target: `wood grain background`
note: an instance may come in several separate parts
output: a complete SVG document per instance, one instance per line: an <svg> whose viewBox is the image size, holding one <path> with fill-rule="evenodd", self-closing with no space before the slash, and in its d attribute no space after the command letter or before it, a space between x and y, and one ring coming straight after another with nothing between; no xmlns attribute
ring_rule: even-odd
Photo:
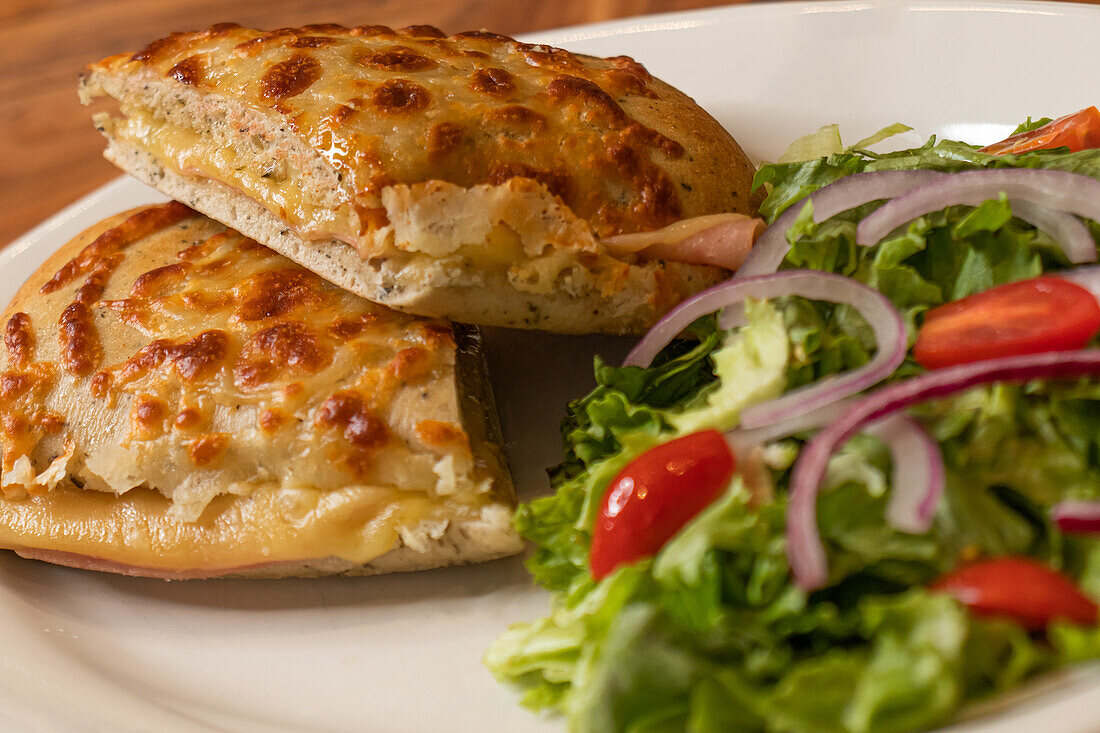
<svg viewBox="0 0 1100 733"><path fill-rule="evenodd" d="M175 31L199 29L221 21L232 21L265 29L316 22L335 22L351 26L373 22L397 27L417 23L430 23L451 32L483 28L511 34L650 13L728 4L727 0L313 0L1 0L0 11L0 247L66 205L118 175L118 171L101 157L103 139L91 127L89 112L76 99L76 77L85 65L108 55L142 47L147 41Z"/></svg>

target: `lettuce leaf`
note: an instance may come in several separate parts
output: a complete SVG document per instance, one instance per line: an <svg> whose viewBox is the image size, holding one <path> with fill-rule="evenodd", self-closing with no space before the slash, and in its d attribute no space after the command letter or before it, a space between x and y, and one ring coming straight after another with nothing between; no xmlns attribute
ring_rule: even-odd
<svg viewBox="0 0 1100 733"><path fill-rule="evenodd" d="M842 142L839 125L833 124L827 125L794 141L777 161L779 164L809 161L852 150L865 150L896 135L912 130L908 125L896 123L886 127L846 148Z"/></svg>
<svg viewBox="0 0 1100 733"><path fill-rule="evenodd" d="M998 385L922 406L918 416L941 442L950 478L947 494L930 532L916 536L895 531L882 520L889 493L889 458L883 446L867 436L850 441L832 461L818 511L818 525L830 556L831 587L808 596L791 585L785 550L785 495L759 506L738 478L723 497L688 524L653 560L622 569L596 584L586 570L593 507L613 476L633 457L674 430L669 417L713 408L727 392L712 376L678 406L631 405L651 412L652 429L618 433L619 449L560 484L556 494L523 507L516 523L539 544L529 566L542 584L560 591L550 617L513 628L493 645L485 661L496 675L523 689L525 705L562 711L574 731L679 731L910 731L944 723L965 703L1014 687L1040 671L1100 655L1100 637L1091 629L1059 624L1047 645L1009 622L977 620L948 598L930 594L922 587L969 556L1029 553L1071 572L1088 592L1100 593L1100 542L1081 538L1067 542L1046 520L1046 511L1068 488L1082 495L1097 495L1100 448L1100 389L1093 385ZM787 304L789 344L840 338L836 320L815 332L802 301ZM712 366L745 340L730 337L717 349L700 343L685 352ZM757 327L775 327L775 308L753 308ZM668 361L653 374L684 373L683 362ZM592 394L602 400L618 390L609 378ZM788 463L775 469L776 484L783 487ZM736 382L739 372L718 370L726 382Z"/></svg>
<svg viewBox="0 0 1100 733"><path fill-rule="evenodd" d="M729 430L737 425L740 412L747 406L773 399L784 391L790 351L783 315L767 303L750 302L746 306L747 326L732 333L725 341L722 348L711 355L717 380L686 402L686 408L667 412L667 421L677 433L684 434L704 429Z"/></svg>
<svg viewBox="0 0 1100 733"><path fill-rule="evenodd" d="M1051 118L1043 117L1037 120L1034 120L1029 116L1026 120L1017 126L1009 136L1033 131L1053 121Z"/></svg>
<svg viewBox="0 0 1100 733"><path fill-rule="evenodd" d="M1057 150L1034 151L1016 155L991 155L963 142L948 140L938 141L932 136L923 147L882 154L877 154L856 146L806 160L761 165L754 179L754 188L767 184L771 193L761 206L761 213L770 224L789 206L821 187L853 173L869 171L922 169L955 172L985 168L1038 168L1067 171L1100 178L1100 149L1085 150L1074 153Z"/></svg>
<svg viewBox="0 0 1100 733"><path fill-rule="evenodd" d="M518 507L515 527L537 547L527 566L538 582L553 590L568 590L591 582L586 569L591 526L606 487L627 463L653 445L709 422L734 425L741 408L782 392L789 352L782 316L765 302L746 308L747 326L728 335L714 330L713 323L696 324L696 333L704 336L695 346L680 344L647 370L636 367L613 368L596 359L597 386L587 397L570 404L562 429L567 460L549 472L556 493ZM737 385L734 394L723 385Z"/></svg>
<svg viewBox="0 0 1100 733"><path fill-rule="evenodd" d="M1090 658L1100 638L1088 629L1060 624L1052 652L1011 623L975 619L951 598L915 588L899 593L879 590L848 597L818 593L808 597L789 585L783 538L784 508L781 503L756 508L739 480L728 492L663 549L654 561L620 569L573 605L559 600L551 617L513 628L492 646L486 660L496 675L524 688L526 704L562 710L574 731L763 731L866 733L915 730L949 721L963 700L999 692L1060 661Z"/></svg>

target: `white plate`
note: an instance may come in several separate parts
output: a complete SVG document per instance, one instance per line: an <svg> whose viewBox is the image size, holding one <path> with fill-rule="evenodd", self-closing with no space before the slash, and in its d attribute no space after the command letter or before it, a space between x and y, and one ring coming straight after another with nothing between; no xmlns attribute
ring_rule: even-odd
<svg viewBox="0 0 1100 733"><path fill-rule="evenodd" d="M483 649L509 623L543 614L547 596L532 589L519 560L411 575L348 580L160 582L91 574L0 555L0 627L6 629L0 661L0 728L7 730L352 730L376 733L439 731L563 731L561 723L532 718L479 664ZM774 157L795 137L828 122L839 122L849 141L898 120L919 130L981 142L995 141L1026 115L1055 115L1096 103L1094 73L1100 66L1100 8L1057 3L830 2L743 6L645 18L540 34L536 39L599 55L632 54L654 73L691 94L729 128L755 159ZM565 401L587 390L592 353L622 354L623 342L495 333L490 336L491 365L517 480L526 497L546 490L542 469L560 458L556 428ZM1042 684L1014 706L953 730L957 733L1022 733L1048 728L1065 733L1097 733L1100 704L1100 672L1086 669ZM47 255L85 227L121 209L162 198L138 184L122 178L67 209L0 253L0 301L4 301Z"/></svg>

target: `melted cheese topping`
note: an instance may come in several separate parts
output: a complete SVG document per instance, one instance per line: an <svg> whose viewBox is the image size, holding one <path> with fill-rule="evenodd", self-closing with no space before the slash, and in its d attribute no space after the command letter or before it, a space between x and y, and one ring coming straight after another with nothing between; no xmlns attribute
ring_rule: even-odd
<svg viewBox="0 0 1100 733"><path fill-rule="evenodd" d="M447 37L436 29L421 25L397 31L376 25L350 29L332 25L264 32L222 24L201 32L173 34L134 54L111 57L93 66L87 94L105 93L96 75L134 80L126 101L134 109L146 104L167 115L160 100L149 101L142 81L157 77L208 94L209 106L191 111L195 127L210 123L209 112L225 115L232 135L253 136L305 173L310 155L330 166L344 201L353 205L363 232L386 225L376 214L385 187L439 179L463 187L499 183L518 177L540 181L601 236L659 228L682 218L731 210L748 212L753 208L747 188L752 166L719 124L628 57L597 59L480 31ZM232 160L209 165L222 181L235 177ZM240 110L226 112L225 99L242 105L271 123L264 126ZM281 132L307 143L308 154L289 147ZM740 168L737 183L730 182L730 168Z"/></svg>
<svg viewBox="0 0 1100 733"><path fill-rule="evenodd" d="M447 324L399 314L344 292L264 247L175 203L145 209L103 232L55 271L39 271L5 317L5 352L2 359L0 415L4 501L0 510L0 544L87 553L90 542L101 556L128 563L172 567L176 557L217 566L334 555L360 563L378 557L424 522L444 523L501 501L501 464L468 436L457 394L454 337Z"/></svg>

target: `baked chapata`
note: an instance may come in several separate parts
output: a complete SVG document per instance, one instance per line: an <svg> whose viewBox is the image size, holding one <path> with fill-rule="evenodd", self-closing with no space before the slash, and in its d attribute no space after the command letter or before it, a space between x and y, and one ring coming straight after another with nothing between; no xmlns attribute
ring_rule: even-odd
<svg viewBox="0 0 1100 733"><path fill-rule="evenodd" d="M166 578L378 573L488 560L521 549L509 523L514 494L498 447L494 408L484 378L475 331L393 311L352 295L231 229L175 202L122 213L88 230L55 254L25 283L1 318L4 344L0 358L0 447L2 451L0 547L61 564Z"/></svg>
<svg viewBox="0 0 1100 733"><path fill-rule="evenodd" d="M754 168L729 133L687 96L655 78L630 57L594 58L481 31L448 36L428 25L408 28L317 26L263 32L222 23L200 32L174 34L133 53L111 57L91 66L82 81L82 99L109 96L118 101L120 115L98 114L95 122L109 140L106 157L144 182L269 246L349 291L399 310L456 321L564 332L642 332L681 299L720 280L746 255L756 224L743 236L686 248L683 256L663 238L621 241L620 236L667 229L672 240L700 227L674 225L701 217L707 226L748 219L757 204L749 192Z"/></svg>

